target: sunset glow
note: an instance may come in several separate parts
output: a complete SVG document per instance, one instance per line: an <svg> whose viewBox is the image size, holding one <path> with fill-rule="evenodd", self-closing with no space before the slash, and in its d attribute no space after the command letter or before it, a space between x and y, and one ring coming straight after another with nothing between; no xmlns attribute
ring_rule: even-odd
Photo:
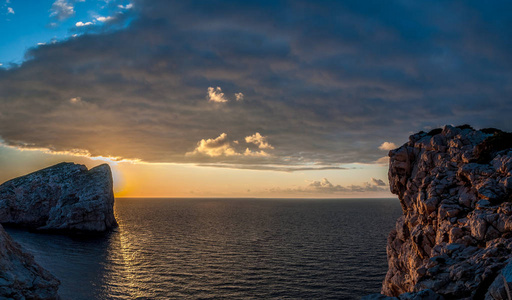
<svg viewBox="0 0 512 300"><path fill-rule="evenodd" d="M509 90L510 76L495 77L508 72L509 46L500 33L510 20L499 9L472 5L388 5L384 3L332 2L322 4L310 1L289 2L171 1L37 1L37 6L29 7L15 0L2 3L0 58L0 179L4 181L62 161L71 161L92 166L106 162L114 171L116 196L124 197L390 197L386 168L388 152L407 141L407 135L420 130L428 131L441 125L470 123L477 128L488 127L511 129Z"/></svg>

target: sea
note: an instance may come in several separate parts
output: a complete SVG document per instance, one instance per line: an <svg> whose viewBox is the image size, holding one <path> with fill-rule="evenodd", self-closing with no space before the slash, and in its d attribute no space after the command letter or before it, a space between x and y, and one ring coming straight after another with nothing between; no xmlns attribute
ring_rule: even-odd
<svg viewBox="0 0 512 300"><path fill-rule="evenodd" d="M61 280L59 293L63 299L319 299L358 299L362 296L379 292L387 270L386 249L387 236L401 212L398 199L136 199L120 198L115 201L115 213L120 227L102 237L69 236L35 233L20 229L6 228L13 239L34 255L38 263Z"/></svg>

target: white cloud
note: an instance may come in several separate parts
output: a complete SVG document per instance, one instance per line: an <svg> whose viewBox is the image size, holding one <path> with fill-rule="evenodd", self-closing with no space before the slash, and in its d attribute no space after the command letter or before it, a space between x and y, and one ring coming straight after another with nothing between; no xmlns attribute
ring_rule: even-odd
<svg viewBox="0 0 512 300"><path fill-rule="evenodd" d="M244 94L240 92L241 93L235 93L236 101L243 101L244 99Z"/></svg>
<svg viewBox="0 0 512 300"><path fill-rule="evenodd" d="M399 147L395 144L391 142L385 142L381 144L378 148L381 150L393 150Z"/></svg>
<svg viewBox="0 0 512 300"><path fill-rule="evenodd" d="M97 17L96 20L102 22L106 22L114 19L114 17L110 16L106 17L100 16L101 17Z"/></svg>
<svg viewBox="0 0 512 300"><path fill-rule="evenodd" d="M131 3L124 6L122 5L118 5L119 8L128 10L129 9L133 8L133 4Z"/></svg>
<svg viewBox="0 0 512 300"><path fill-rule="evenodd" d="M192 152L185 153L188 155L195 155L199 154L206 155L211 157L226 156L232 156L241 155L232 148L230 143L227 138L227 133L223 133L215 139L206 139L208 140L203 139L198 143L196 149Z"/></svg>
<svg viewBox="0 0 512 300"><path fill-rule="evenodd" d="M7 13L10 14L15 14L14 10L12 9L14 8L8 7L7 9Z"/></svg>
<svg viewBox="0 0 512 300"><path fill-rule="evenodd" d="M73 5L69 2L65 0L56 0L52 5L51 9L50 10L51 12L50 17L54 17L59 20L64 20L74 15L75 13Z"/></svg>
<svg viewBox="0 0 512 300"><path fill-rule="evenodd" d="M252 151L248 148L247 147L244 153L244 156L259 157L266 157L271 156L268 153L262 150L258 151Z"/></svg>
<svg viewBox="0 0 512 300"><path fill-rule="evenodd" d="M93 23L92 22L88 22L84 23L80 21L81 22L78 22L74 25L77 27L81 27L93 25Z"/></svg>
<svg viewBox="0 0 512 300"><path fill-rule="evenodd" d="M250 136L245 137L246 144L247 143L252 143L258 146L258 148L263 149L273 149L275 148L266 141L267 137L263 136L258 132L256 132L256 133Z"/></svg>
<svg viewBox="0 0 512 300"><path fill-rule="evenodd" d="M222 89L219 87L216 88L210 87L208 89L208 100L213 102L220 103L224 103L228 101L224 96L224 93L222 93Z"/></svg>

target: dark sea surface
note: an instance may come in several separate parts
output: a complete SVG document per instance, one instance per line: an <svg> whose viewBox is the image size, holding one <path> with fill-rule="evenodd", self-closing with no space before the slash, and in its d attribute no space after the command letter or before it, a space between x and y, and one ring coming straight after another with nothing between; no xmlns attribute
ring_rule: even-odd
<svg viewBox="0 0 512 300"><path fill-rule="evenodd" d="M6 228L12 237L35 256L37 261L61 280L60 294L63 299L358 299L364 295L378 292L387 269L385 245L387 237L401 211L398 200L394 199L193 199L125 199L116 199L115 212L120 226L112 233L102 238L84 238L32 233L18 229Z"/></svg>

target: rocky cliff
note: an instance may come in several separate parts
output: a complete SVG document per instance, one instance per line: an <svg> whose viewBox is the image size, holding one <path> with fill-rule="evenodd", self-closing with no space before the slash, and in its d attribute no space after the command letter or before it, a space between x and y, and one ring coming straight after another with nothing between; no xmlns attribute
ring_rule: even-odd
<svg viewBox="0 0 512 300"><path fill-rule="evenodd" d="M383 284L382 293L389 296L398 296L402 299L511 299L512 279L512 134L495 129L475 130L466 125L457 127L446 126L428 133L421 132L410 137L409 142L389 153L390 158L389 177L391 191L398 195L404 214L396 221L396 228L389 234L387 248L389 268Z"/></svg>
<svg viewBox="0 0 512 300"><path fill-rule="evenodd" d="M47 299L58 299L57 291L60 284L59 280L41 267L35 262L33 256L21 250L19 245L13 241L0 224L0 299L36 299L40 300Z"/></svg>
<svg viewBox="0 0 512 300"><path fill-rule="evenodd" d="M114 200L112 175L108 165L104 164L88 170L85 166L72 163L61 163L53 166L6 182L0 186L0 223L21 226L39 230L47 230L69 232L103 232L117 225L113 211Z"/></svg>

